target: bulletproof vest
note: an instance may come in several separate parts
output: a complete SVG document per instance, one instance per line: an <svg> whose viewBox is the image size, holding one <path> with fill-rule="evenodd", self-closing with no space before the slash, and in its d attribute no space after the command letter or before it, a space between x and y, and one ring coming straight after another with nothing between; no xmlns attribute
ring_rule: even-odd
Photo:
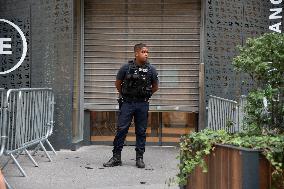
<svg viewBox="0 0 284 189"><path fill-rule="evenodd" d="M137 99L142 98L140 99L146 98L150 98L151 88L150 80L149 75L149 67L148 63L140 67L133 62L129 62L129 67L125 77L122 84L122 96L125 97L134 99L136 98Z"/></svg>

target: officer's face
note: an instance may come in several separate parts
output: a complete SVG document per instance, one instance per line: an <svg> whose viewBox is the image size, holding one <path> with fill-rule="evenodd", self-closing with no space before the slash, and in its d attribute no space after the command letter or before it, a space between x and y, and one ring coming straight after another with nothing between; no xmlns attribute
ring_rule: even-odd
<svg viewBox="0 0 284 189"><path fill-rule="evenodd" d="M135 53L136 59L138 62L145 63L147 61L148 55L148 49L147 47L143 47L143 48L139 50Z"/></svg>

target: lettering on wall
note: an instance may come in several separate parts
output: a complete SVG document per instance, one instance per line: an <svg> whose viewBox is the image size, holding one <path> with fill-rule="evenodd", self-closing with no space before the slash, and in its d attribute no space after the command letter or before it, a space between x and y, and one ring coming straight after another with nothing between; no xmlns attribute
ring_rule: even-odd
<svg viewBox="0 0 284 189"><path fill-rule="evenodd" d="M19 34L22 41L22 54L20 60L12 67L6 70L0 71L0 75L4 75L9 73L19 68L24 61L27 53L27 41L25 36L23 32L20 28L19 26L8 20L4 19L0 19L0 22L9 24L15 31L14 32ZM8 37L2 38L0 35L0 54L1 56L6 55L11 55L13 54L12 50L12 46L11 43L12 39L11 37L7 38ZM3 64L2 61L1 63ZM16 46L18 46L17 44Z"/></svg>
<svg viewBox="0 0 284 189"><path fill-rule="evenodd" d="M269 26L269 30L280 33L282 33L281 29L282 21L283 4L282 1L284 0L270 0L273 6L273 8L270 8L270 13L269 20L271 21L272 25Z"/></svg>

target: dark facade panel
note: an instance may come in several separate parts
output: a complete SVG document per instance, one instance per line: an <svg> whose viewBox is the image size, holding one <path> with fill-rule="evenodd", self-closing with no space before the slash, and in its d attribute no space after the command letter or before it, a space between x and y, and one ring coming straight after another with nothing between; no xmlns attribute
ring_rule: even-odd
<svg viewBox="0 0 284 189"><path fill-rule="evenodd" d="M34 0L12 0L10 1L0 0L0 7L1 17L8 15L7 19L12 17L16 22L25 32L29 42L28 49L29 54L21 68L6 76L6 80L0 79L0 87L12 88L29 87L49 87L54 90L56 103L55 116L55 124L54 133L52 136L52 142L57 149L62 148L70 148L72 137L72 108L73 71L73 42L72 38L73 32L73 1L65 0L56 1ZM13 84L12 76L17 78L16 84ZM16 12L23 9L27 11ZM21 77L17 76L21 73Z"/></svg>
<svg viewBox="0 0 284 189"><path fill-rule="evenodd" d="M30 10L29 5L20 9L16 9L9 11L0 11L0 18L8 20L14 23L20 27L25 36L27 41L28 49L25 60L21 66L16 70L8 74L0 75L0 88L4 88L8 89L9 88L30 87L30 78L31 56L30 45L31 41L30 14ZM16 30L16 29L7 23L1 22L0 25L0 29L1 37L7 38L11 38L11 47L12 55L0 55L0 72L6 71L12 68L20 60L22 53L22 48L23 43L19 33Z"/></svg>
<svg viewBox="0 0 284 189"><path fill-rule="evenodd" d="M26 35L28 42L28 53L24 63L19 69L5 76L0 76L0 87L10 88L29 87L49 87L54 89L56 99L55 120L55 131L52 137L52 142L57 149L62 148L69 148L72 140L72 106L73 84L74 77L73 73L73 1L67 0L54 1L38 0L0 0L0 18L7 18L19 25ZM273 6L270 1L248 0L206 0L205 11L204 59L205 65L205 97L207 100L209 95L214 95L226 98L233 99L238 95L246 93L251 84L240 86L241 81L247 77L244 75L237 75L233 69L232 64L233 57L237 55L236 45L242 45L247 38L257 36L265 32L269 32L269 26L274 22L269 20L270 13L269 8ZM8 67L8 60L0 59L1 63L5 62ZM282 16L282 25L284 20Z"/></svg>
<svg viewBox="0 0 284 189"><path fill-rule="evenodd" d="M238 54L236 47L238 45L242 45L248 37L256 37L266 32L269 32L269 8L271 5L270 1L248 0L233 0L229 1L225 0L221 0L215 1L211 0L207 0L206 10L205 31L205 47L204 51L205 69L205 97L207 102L209 95L214 95L230 99L236 99L238 95L247 94L249 88L251 87L252 83L246 75L242 74L237 74L234 70L232 64L233 57L234 57ZM241 85L242 80L247 80L248 82Z"/></svg>

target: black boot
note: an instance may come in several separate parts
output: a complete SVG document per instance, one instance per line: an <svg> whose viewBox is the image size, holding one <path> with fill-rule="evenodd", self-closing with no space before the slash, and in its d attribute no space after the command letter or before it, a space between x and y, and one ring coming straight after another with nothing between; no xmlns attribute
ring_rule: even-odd
<svg viewBox="0 0 284 189"><path fill-rule="evenodd" d="M139 168L145 168L145 163L143 161L143 153L136 151L136 166Z"/></svg>
<svg viewBox="0 0 284 189"><path fill-rule="evenodd" d="M121 166L122 164L121 157L121 153L114 153L112 158L107 162L103 164L104 167L108 167Z"/></svg>

